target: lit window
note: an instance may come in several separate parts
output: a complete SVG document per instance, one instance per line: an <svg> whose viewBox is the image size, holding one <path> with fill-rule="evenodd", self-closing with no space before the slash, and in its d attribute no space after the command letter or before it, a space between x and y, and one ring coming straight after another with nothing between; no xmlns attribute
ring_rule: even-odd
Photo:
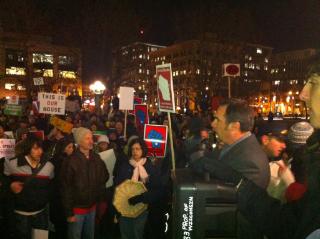
<svg viewBox="0 0 320 239"><path fill-rule="evenodd" d="M250 57L247 55L245 55L245 59L248 59Z"/></svg>
<svg viewBox="0 0 320 239"><path fill-rule="evenodd" d="M268 71L266 70L268 70L268 66L265 65L264 68L264 70Z"/></svg>
<svg viewBox="0 0 320 239"><path fill-rule="evenodd" d="M286 72L286 68L283 68L283 72Z"/></svg>
<svg viewBox="0 0 320 239"><path fill-rule="evenodd" d="M17 88L17 90L21 91L25 91L26 89L24 86L20 85L18 85Z"/></svg>
<svg viewBox="0 0 320 239"><path fill-rule="evenodd" d="M261 48L257 48L256 51L257 54L262 54L262 49Z"/></svg>
<svg viewBox="0 0 320 239"><path fill-rule="evenodd" d="M9 83L5 83L5 89L8 90L14 90L15 86L15 84Z"/></svg>
<svg viewBox="0 0 320 239"><path fill-rule="evenodd" d="M53 56L52 54L38 53L33 53L33 63L46 63L53 64Z"/></svg>
<svg viewBox="0 0 320 239"><path fill-rule="evenodd" d="M142 59L143 55L141 54L140 53L139 58Z"/></svg>
<svg viewBox="0 0 320 239"><path fill-rule="evenodd" d="M248 63L246 63L244 64L245 68L248 68Z"/></svg>
<svg viewBox="0 0 320 239"><path fill-rule="evenodd" d="M150 57L148 56L150 55L147 55L147 59L148 61Z"/></svg>
<svg viewBox="0 0 320 239"><path fill-rule="evenodd" d="M173 76L176 76L175 72L173 72Z"/></svg>
<svg viewBox="0 0 320 239"><path fill-rule="evenodd" d="M252 57L250 55L248 59L250 62L252 59Z"/></svg>
<svg viewBox="0 0 320 239"><path fill-rule="evenodd" d="M51 69L45 69L43 72L43 76L46 77L53 77L53 70Z"/></svg>
<svg viewBox="0 0 320 239"><path fill-rule="evenodd" d="M244 71L244 75L247 76L248 76L248 72L246 71Z"/></svg>
<svg viewBox="0 0 320 239"><path fill-rule="evenodd" d="M76 73L73 71L59 71L59 77L63 78L67 78L74 79L76 78Z"/></svg>
<svg viewBox="0 0 320 239"><path fill-rule="evenodd" d="M260 70L260 65L258 64L256 64L256 69Z"/></svg>
<svg viewBox="0 0 320 239"><path fill-rule="evenodd" d="M139 73L142 73L142 69L139 69Z"/></svg>
<svg viewBox="0 0 320 239"><path fill-rule="evenodd" d="M271 69L270 73L272 74L276 71L274 69Z"/></svg>
<svg viewBox="0 0 320 239"><path fill-rule="evenodd" d="M265 58L265 63L268 63L269 62L268 58Z"/></svg>
<svg viewBox="0 0 320 239"><path fill-rule="evenodd" d="M9 67L11 68L6 68L6 75L26 75L26 69L21 67Z"/></svg>
<svg viewBox="0 0 320 239"><path fill-rule="evenodd" d="M74 58L71 56L58 56L58 64L61 65L70 65L74 63Z"/></svg>
<svg viewBox="0 0 320 239"><path fill-rule="evenodd" d="M179 74L179 71L176 71L176 76L180 75Z"/></svg>
<svg viewBox="0 0 320 239"><path fill-rule="evenodd" d="M185 71L184 69L183 74L186 75L186 70Z"/></svg>
<svg viewBox="0 0 320 239"><path fill-rule="evenodd" d="M200 69L197 69L196 71L196 75L197 73L199 76L200 72Z"/></svg>
<svg viewBox="0 0 320 239"><path fill-rule="evenodd" d="M147 68L146 72L148 76L149 74L150 73L148 69Z"/></svg>

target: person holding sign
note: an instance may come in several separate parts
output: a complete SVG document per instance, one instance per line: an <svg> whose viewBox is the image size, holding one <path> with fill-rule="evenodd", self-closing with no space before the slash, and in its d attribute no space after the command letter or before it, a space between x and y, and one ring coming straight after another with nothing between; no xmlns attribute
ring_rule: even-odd
<svg viewBox="0 0 320 239"><path fill-rule="evenodd" d="M160 178L160 172L156 169L148 158L146 158L147 153L147 149L145 145L144 141L138 138L131 141L129 148L128 155L129 159L120 166L118 174L115 179L115 185L117 186L126 180L130 179L135 182L142 182L145 186L147 188L147 192L127 199L130 205L135 205L139 203L149 204L147 205L153 204L160 200L163 193L163 187ZM137 217L133 218L126 217L121 215L120 220L120 230L122 239L143 239L144 228L147 220L148 212L149 211L145 211Z"/></svg>
<svg viewBox="0 0 320 239"><path fill-rule="evenodd" d="M21 155L15 158L6 160L4 166L4 174L8 177L9 183L9 187L13 194L14 206L14 217L15 221L13 226L15 229L15 239L22 239L31 238L31 234L36 233L47 234L48 226L48 219L47 204L49 203L50 185L54 175L54 166L43 157L42 143L41 140L32 135L28 135L27 139L23 142Z"/></svg>

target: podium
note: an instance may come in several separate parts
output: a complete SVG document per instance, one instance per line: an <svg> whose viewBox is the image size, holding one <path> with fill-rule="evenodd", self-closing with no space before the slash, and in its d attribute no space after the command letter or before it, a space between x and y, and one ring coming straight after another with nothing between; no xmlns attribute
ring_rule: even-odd
<svg viewBox="0 0 320 239"><path fill-rule="evenodd" d="M173 194L172 238L177 239L201 239L205 238L220 239L227 239L236 238L237 227L236 214L236 191L233 186L214 180L205 180L205 178L194 174L190 169L180 169L176 171L176 178L174 179Z"/></svg>

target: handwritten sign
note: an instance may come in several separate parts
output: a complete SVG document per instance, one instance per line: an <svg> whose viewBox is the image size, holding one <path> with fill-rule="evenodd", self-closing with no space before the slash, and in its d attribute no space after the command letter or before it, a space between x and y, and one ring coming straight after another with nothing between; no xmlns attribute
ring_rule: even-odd
<svg viewBox="0 0 320 239"><path fill-rule="evenodd" d="M65 109L66 99L65 95L61 94L47 93L43 93L39 92L38 95L38 100L40 104L39 111L39 113L48 114L60 115L64 115L65 113Z"/></svg>
<svg viewBox="0 0 320 239"><path fill-rule="evenodd" d="M15 139L0 139L0 158L5 157L7 159L11 158L15 156Z"/></svg>

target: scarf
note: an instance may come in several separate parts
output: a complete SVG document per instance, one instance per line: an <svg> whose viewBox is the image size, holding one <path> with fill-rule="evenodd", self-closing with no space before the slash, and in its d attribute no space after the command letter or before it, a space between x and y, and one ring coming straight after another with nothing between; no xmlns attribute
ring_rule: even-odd
<svg viewBox="0 0 320 239"><path fill-rule="evenodd" d="M133 160L135 159L130 159L129 161L130 165L134 167L133 175L132 176L131 180L135 181L133 182L138 182L139 180L139 178L141 182L146 183L147 180L149 176L146 171L143 165L146 163L147 159L146 158L142 158L138 161Z"/></svg>

